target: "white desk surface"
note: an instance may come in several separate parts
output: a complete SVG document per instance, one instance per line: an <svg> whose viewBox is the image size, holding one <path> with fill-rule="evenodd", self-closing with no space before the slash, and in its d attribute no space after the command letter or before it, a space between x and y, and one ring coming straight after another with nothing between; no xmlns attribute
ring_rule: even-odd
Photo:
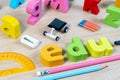
<svg viewBox="0 0 120 80"><path fill-rule="evenodd" d="M26 5L28 1L26 0L26 2L18 8L17 9L13 9L9 7L9 1L5 0L0 0L0 18L8 14L13 16L17 18L21 23L21 27L22 33L20 37L16 39L13 39L5 35L0 31L0 52L17 52L25 55L29 57L34 63L37 69L33 71L29 71L24 73L17 74L4 77L0 77L0 80L32 80L33 77L37 77L36 75L36 71L41 70L50 69L47 67L43 66L40 60L40 51L42 47L48 44L55 44L60 46L65 50L70 42L71 42L73 36L79 36L79 37L83 42L85 46L87 40L93 38L96 42L101 37L106 36L111 43L113 44L115 40L119 40L120 38L120 28L115 28L108 26L103 23L103 19L106 17L107 13L105 12L106 8L110 5L114 5L114 1L116 0L102 0L102 1L99 5L101 11L100 12L98 15L94 15L90 13L86 12L85 13L82 9L83 5L83 0L74 0L71 2L70 3L70 10L66 13L65 14L61 12L58 9L57 11L50 8L48 9L43 6L42 18L34 25L30 25L26 23L26 20L30 15L26 13ZM120 80L120 61L113 61L115 62L111 62L102 64L99 65L108 65L109 67L103 70L97 72L81 75L71 77L62 79L61 80L105 80ZM58 33L55 35L59 35L62 38L58 41L55 41L49 38L42 35L43 31L47 30L47 31L51 30L46 26L55 18L58 18L67 22L71 26L69 32L65 34L60 33L56 32ZM35 49L32 49L20 43L20 38L25 34L29 35L41 41L41 42L40 46ZM101 26L100 30L96 31L97 32L92 32L81 27L78 27L77 25L82 19L86 19L93 22ZM20 66L20 64L16 62L8 61L3 61L5 62L0 62L0 70ZM120 54L120 46L113 46L114 48L113 56L114 55ZM63 65L65 65L77 63L78 62L71 62L67 60ZM96 58L89 57L87 60L94 59Z"/></svg>

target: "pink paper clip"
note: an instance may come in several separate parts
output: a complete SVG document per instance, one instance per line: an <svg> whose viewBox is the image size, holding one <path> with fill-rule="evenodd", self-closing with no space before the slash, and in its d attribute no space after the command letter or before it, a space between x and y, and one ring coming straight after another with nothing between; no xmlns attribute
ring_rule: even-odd
<svg viewBox="0 0 120 80"><path fill-rule="evenodd" d="M26 10L27 13L31 14L31 15L28 19L27 21L28 23L33 25L34 24L41 18L42 12L42 0L30 0L27 5Z"/></svg>
<svg viewBox="0 0 120 80"><path fill-rule="evenodd" d="M59 8L63 13L66 13L69 9L69 5L68 0L45 0L44 3L45 6L47 6L51 5L52 8L55 9Z"/></svg>

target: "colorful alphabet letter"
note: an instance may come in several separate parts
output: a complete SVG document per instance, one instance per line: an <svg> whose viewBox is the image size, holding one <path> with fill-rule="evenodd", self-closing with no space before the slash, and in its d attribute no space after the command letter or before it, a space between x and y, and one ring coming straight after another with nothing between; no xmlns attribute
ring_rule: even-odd
<svg viewBox="0 0 120 80"><path fill-rule="evenodd" d="M10 0L10 7L15 9L15 8L19 7L19 5L23 4L25 1L26 0Z"/></svg>
<svg viewBox="0 0 120 80"><path fill-rule="evenodd" d="M118 28L120 25L120 8L115 7L113 6L109 6L106 11L106 12L110 14L104 19L104 23L115 28Z"/></svg>
<svg viewBox="0 0 120 80"><path fill-rule="evenodd" d="M67 56L68 60L75 62L77 61L84 60L88 57L88 54L85 48L84 47L84 46L80 40L79 37L73 37L72 39L72 43L68 45L67 50Z"/></svg>
<svg viewBox="0 0 120 80"><path fill-rule="evenodd" d="M96 43L93 39L89 39L86 44L86 46L91 56L94 57L99 58L97 57L107 56L111 55L113 51L113 48L109 41L108 41L106 37L102 37L101 39L100 37L98 44L96 44Z"/></svg>
<svg viewBox="0 0 120 80"><path fill-rule="evenodd" d="M27 22L32 25L36 23L41 17L42 13L42 0L30 0L27 5L26 10L27 14L28 13L32 15L28 18Z"/></svg>
<svg viewBox="0 0 120 80"><path fill-rule="evenodd" d="M96 15L100 12L99 11L98 4L99 4L101 0L84 0L84 5L83 10L85 11L89 11L90 9L91 13L92 13Z"/></svg>
<svg viewBox="0 0 120 80"><path fill-rule="evenodd" d="M43 65L50 67L61 65L63 64L64 60L64 56L62 54L62 48L56 45L52 44L48 45L42 48L42 50L40 52L40 58Z"/></svg>
<svg viewBox="0 0 120 80"><path fill-rule="evenodd" d="M8 15L4 16L2 19L2 23L3 23L0 28L4 34L9 36L15 39L19 36L20 36L21 32L20 27L20 23L15 17Z"/></svg>
<svg viewBox="0 0 120 80"><path fill-rule="evenodd" d="M45 0L44 5L47 6L51 5L53 9L57 9L60 8L60 10L64 13L66 13L69 9L69 5L68 0Z"/></svg>
<svg viewBox="0 0 120 80"><path fill-rule="evenodd" d="M120 0L116 0L115 5L116 7L120 8Z"/></svg>

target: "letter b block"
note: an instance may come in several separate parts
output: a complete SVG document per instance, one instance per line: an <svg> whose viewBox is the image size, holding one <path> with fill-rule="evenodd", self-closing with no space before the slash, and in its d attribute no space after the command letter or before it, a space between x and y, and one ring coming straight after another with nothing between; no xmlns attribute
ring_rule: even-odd
<svg viewBox="0 0 120 80"><path fill-rule="evenodd" d="M82 43L79 38L80 37L73 37L72 39L72 43L68 45L67 50L67 56L68 60L75 62L77 61L84 60L88 57L88 54Z"/></svg>
<svg viewBox="0 0 120 80"><path fill-rule="evenodd" d="M113 48L109 41L108 41L106 37L102 37L101 39L100 37L98 44L96 44L96 42L92 39L88 40L86 44L86 46L89 52L92 57L96 57L96 58L104 56L104 55L107 56L111 55L113 51Z"/></svg>
<svg viewBox="0 0 120 80"><path fill-rule="evenodd" d="M61 65L63 64L64 60L64 56L62 54L62 48L56 45L52 44L48 45L42 48L42 50L40 52L40 58L43 65L50 67Z"/></svg>

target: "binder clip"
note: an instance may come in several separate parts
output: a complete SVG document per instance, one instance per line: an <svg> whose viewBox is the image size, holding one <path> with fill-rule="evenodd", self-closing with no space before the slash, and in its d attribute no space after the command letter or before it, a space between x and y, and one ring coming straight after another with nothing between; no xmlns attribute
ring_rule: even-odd
<svg viewBox="0 0 120 80"><path fill-rule="evenodd" d="M46 36L47 36L54 39L55 40L57 41L61 38L59 36L55 36L54 33L56 31L62 32L63 33L67 33L69 30L69 26L68 28L69 25L65 22L56 18L47 26L51 28L51 31L49 33L46 31L43 32L43 35Z"/></svg>

